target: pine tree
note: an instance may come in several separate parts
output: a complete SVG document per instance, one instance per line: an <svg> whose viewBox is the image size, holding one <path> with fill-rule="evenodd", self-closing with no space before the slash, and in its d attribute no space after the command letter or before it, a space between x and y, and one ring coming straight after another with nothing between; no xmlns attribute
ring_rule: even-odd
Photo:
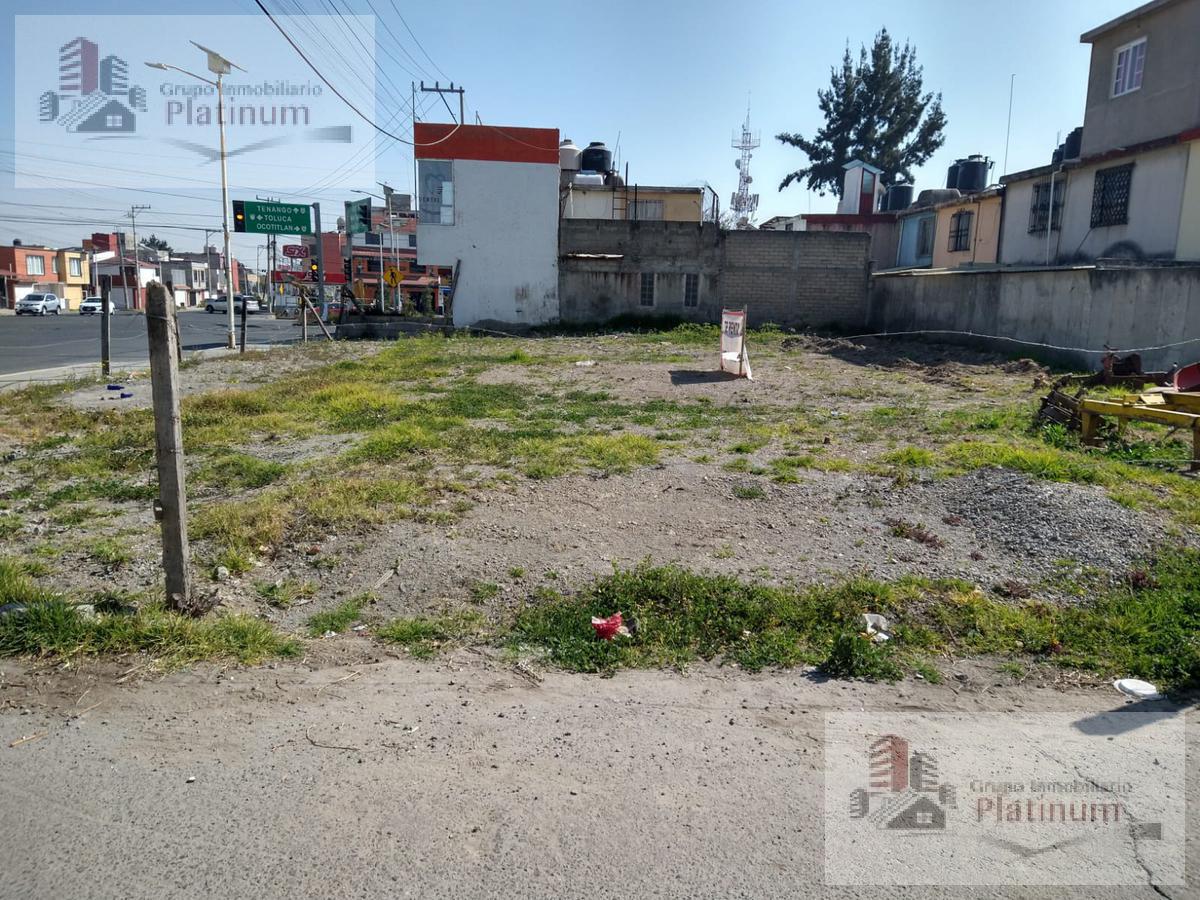
<svg viewBox="0 0 1200 900"><path fill-rule="evenodd" d="M168 242L163 239L158 238L154 233L140 241L141 246L150 249L162 251L168 254L172 252L172 248Z"/></svg>
<svg viewBox="0 0 1200 900"><path fill-rule="evenodd" d="M808 156L809 165L787 175L779 186L781 191L795 181L806 181L810 190L839 192L841 188L845 163L857 158L882 169L881 182L886 185L912 180L912 169L923 164L944 144L947 120L941 106L941 94L923 93L923 69L916 63L915 49L907 43L898 49L885 28L877 35L870 51L862 47L856 64L847 45L840 68L832 68L830 88L818 91L818 105L826 121L812 139L786 132L775 136L783 143L798 148Z"/></svg>

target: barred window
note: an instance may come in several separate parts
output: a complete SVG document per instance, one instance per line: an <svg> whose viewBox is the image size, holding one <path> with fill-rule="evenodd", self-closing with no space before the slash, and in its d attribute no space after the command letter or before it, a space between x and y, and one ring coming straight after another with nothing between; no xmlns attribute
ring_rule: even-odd
<svg viewBox="0 0 1200 900"><path fill-rule="evenodd" d="M685 273L683 304L684 307L698 307L699 275L696 273Z"/></svg>
<svg viewBox="0 0 1200 900"><path fill-rule="evenodd" d="M1121 166L1097 171L1095 175L1093 201L1090 224L1092 228L1103 227L1128 223L1128 211L1133 163Z"/></svg>
<svg viewBox="0 0 1200 900"><path fill-rule="evenodd" d="M1054 183L1052 211L1051 213L1051 187L1050 182L1034 185L1030 213L1028 233L1043 232L1047 229L1047 221L1050 220L1052 230L1060 230L1063 204L1065 193L1065 185L1062 181Z"/></svg>
<svg viewBox="0 0 1200 900"><path fill-rule="evenodd" d="M640 306L651 307L654 305L655 293L655 277L654 273L642 273L640 283Z"/></svg>
<svg viewBox="0 0 1200 900"><path fill-rule="evenodd" d="M962 252L970 249L971 228L974 215L973 211L961 211L951 216L948 251L953 252Z"/></svg>

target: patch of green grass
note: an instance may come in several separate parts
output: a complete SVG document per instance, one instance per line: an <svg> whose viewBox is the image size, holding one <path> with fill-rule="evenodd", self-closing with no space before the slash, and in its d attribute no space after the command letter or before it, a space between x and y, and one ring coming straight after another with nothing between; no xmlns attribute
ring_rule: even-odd
<svg viewBox="0 0 1200 900"><path fill-rule="evenodd" d="M233 452L221 454L204 465L197 473L198 480L202 482L217 485L226 490L251 489L264 487L282 478L289 468L284 464L263 459L249 454Z"/></svg>
<svg viewBox="0 0 1200 900"><path fill-rule="evenodd" d="M287 609L298 600L313 597L317 590L317 585L311 581L300 581L287 579L274 582L262 582L255 585L256 593L269 604L283 609Z"/></svg>
<svg viewBox="0 0 1200 900"><path fill-rule="evenodd" d="M492 582L476 581L470 584L468 589L471 596L472 601L476 603L482 603L494 598L500 594L500 586Z"/></svg>
<svg viewBox="0 0 1200 900"><path fill-rule="evenodd" d="M330 631L340 633L344 631L358 620L364 609L375 600L374 596L368 593L356 596L346 600L331 609L316 613L308 619L306 625L310 634L315 637L319 637Z"/></svg>
<svg viewBox="0 0 1200 900"><path fill-rule="evenodd" d="M506 640L515 647L541 648L552 662L572 671L607 671L622 667L682 666L697 659L721 658L750 669L820 663L829 671L889 679L904 671L916 671L932 681L930 657L948 653L956 657L995 655L1093 672L1106 677L1121 675L1147 679L1166 687L1190 690L1200 686L1200 550L1177 550L1165 554L1141 577L1100 591L1087 601L1066 605L996 600L962 582L907 577L889 585L864 578L799 588L748 583L728 576L700 575L675 567L641 567L602 578L575 597L546 590L520 610ZM590 626L591 616L607 616L618 610L637 625L633 638L597 641ZM863 612L881 612L891 623L892 641L877 646L859 637Z"/></svg>
<svg viewBox="0 0 1200 900"><path fill-rule="evenodd" d="M0 540L8 539L20 533L23 526L23 519L16 513L5 512L0 514Z"/></svg>
<svg viewBox="0 0 1200 900"><path fill-rule="evenodd" d="M523 567L515 566L508 569L508 576L515 580L520 580L524 578L526 571Z"/></svg>
<svg viewBox="0 0 1200 900"><path fill-rule="evenodd" d="M243 663L255 663L266 658L294 656L299 652L299 644L274 632L267 624L250 616L234 615L195 619L175 614L153 604L138 608L134 614L105 614L104 596L91 599L100 615L84 618L64 596L38 586L12 561L0 559L0 604L19 603L27 606L26 612L0 617L0 656L20 656L68 658L78 655L147 653L165 668L206 659L234 659Z"/></svg>
<svg viewBox="0 0 1200 900"><path fill-rule="evenodd" d="M401 618L392 620L376 629L375 634L378 639L405 647L410 654L419 659L428 659L452 645L464 642L467 638L478 638L485 623L482 616L470 611L456 614L434 617Z"/></svg>
<svg viewBox="0 0 1200 900"><path fill-rule="evenodd" d="M212 540L220 549L247 556L259 544L273 545L280 541L292 512L292 504L277 493L267 491L253 497L203 505L191 514L190 529L192 538Z"/></svg>
<svg viewBox="0 0 1200 900"><path fill-rule="evenodd" d="M732 489L733 496L738 499L749 500L761 499L765 498L766 493L761 486L754 484L746 484L744 485L735 485Z"/></svg>
<svg viewBox="0 0 1200 900"><path fill-rule="evenodd" d="M77 502L101 499L116 503L127 502L144 502L154 499L158 494L157 485L131 483L123 479L108 477L88 477L64 486L48 493L45 498L44 505L49 508L65 502Z"/></svg>
<svg viewBox="0 0 1200 900"><path fill-rule="evenodd" d="M88 549L89 556L104 565L114 568L119 568L132 560L132 554L126 544L117 538L105 537L93 541Z"/></svg>
<svg viewBox="0 0 1200 900"><path fill-rule="evenodd" d="M980 441L954 443L945 448L945 455L949 462L965 470L994 466L1016 470L1044 480L1090 484L1105 484L1111 481L1111 476L1097 463L1074 453L1054 448L1022 445L1015 443L993 443Z"/></svg>
<svg viewBox="0 0 1200 900"><path fill-rule="evenodd" d="M909 446L885 453L879 458L882 462L891 465L913 468L930 468L936 463L936 455L930 450L918 447Z"/></svg>
<svg viewBox="0 0 1200 900"><path fill-rule="evenodd" d="M735 557L735 551L731 544L723 544L722 546L713 551L713 557L717 559L729 559Z"/></svg>

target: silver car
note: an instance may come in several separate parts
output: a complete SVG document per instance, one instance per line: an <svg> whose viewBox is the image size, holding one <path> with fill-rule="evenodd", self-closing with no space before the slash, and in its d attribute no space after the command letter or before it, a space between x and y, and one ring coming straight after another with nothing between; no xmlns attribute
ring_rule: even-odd
<svg viewBox="0 0 1200 900"><path fill-rule="evenodd" d="M51 293L32 293L17 301L15 311L17 315L27 314L44 316L50 313L58 316L61 311L61 299Z"/></svg>

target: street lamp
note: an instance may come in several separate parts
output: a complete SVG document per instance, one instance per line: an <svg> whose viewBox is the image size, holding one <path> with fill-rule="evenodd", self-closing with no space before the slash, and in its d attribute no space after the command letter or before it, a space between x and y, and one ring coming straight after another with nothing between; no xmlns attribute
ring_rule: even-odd
<svg viewBox="0 0 1200 900"><path fill-rule="evenodd" d="M147 66L155 69L176 71L216 87L218 99L218 113L224 247L228 326L228 349L236 349L232 263L230 243L229 216L230 203L228 193L226 153L223 100L223 77L236 67L239 71L247 71L217 53L195 42L190 41L207 55L207 69L217 77L215 81L176 66L159 62L145 62Z"/></svg>

